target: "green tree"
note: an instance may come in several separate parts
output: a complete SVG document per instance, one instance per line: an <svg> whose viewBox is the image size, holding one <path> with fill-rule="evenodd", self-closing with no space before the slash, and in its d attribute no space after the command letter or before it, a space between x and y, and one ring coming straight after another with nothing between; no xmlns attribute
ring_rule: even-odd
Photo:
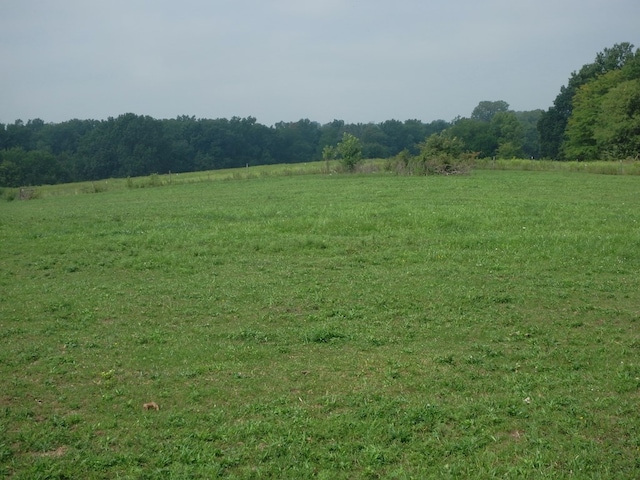
<svg viewBox="0 0 640 480"><path fill-rule="evenodd" d="M463 118L456 121L452 127L446 131L451 135L458 138L465 144L467 150L476 152L480 158L492 157L498 147L498 142L494 130L489 122L480 121Z"/></svg>
<svg viewBox="0 0 640 480"><path fill-rule="evenodd" d="M361 140L362 144L363 158L386 158L390 156L390 149L386 146L387 142L386 134L384 133L379 124L369 123L361 126L361 132L359 136Z"/></svg>
<svg viewBox="0 0 640 480"><path fill-rule="evenodd" d="M274 156L279 161L285 163L291 163L315 160L319 158L318 151L318 144L321 137L320 125L307 119L302 119L296 122L278 122L275 126L277 152Z"/></svg>
<svg viewBox="0 0 640 480"><path fill-rule="evenodd" d="M12 186L10 187L41 185L44 184L54 184L60 182L68 181L69 177L59 163L57 158L49 152L41 150L33 150L29 151L25 150L21 147L15 147L8 150L0 151L0 186Z"/></svg>
<svg viewBox="0 0 640 480"><path fill-rule="evenodd" d="M31 129L27 128L21 119L16 119L13 124L7 124L5 131L4 148L7 149L15 147L21 148L25 150L29 150L31 141Z"/></svg>
<svg viewBox="0 0 640 480"><path fill-rule="evenodd" d="M522 156L523 132L523 128L514 111L497 112L492 118L490 122L492 133L497 142L497 148L493 154L499 158L513 158Z"/></svg>
<svg viewBox="0 0 640 480"><path fill-rule="evenodd" d="M389 155L395 155L404 149L412 147L409 143L415 142L406 128L402 121L393 119L385 121L380 124L380 129L385 136L386 141L386 145L388 149Z"/></svg>
<svg viewBox="0 0 640 480"><path fill-rule="evenodd" d="M500 100L498 101L482 101L476 106L472 112L471 117L472 120L480 121L485 122L490 122L496 114L500 113L509 112L509 104L504 101Z"/></svg>
<svg viewBox="0 0 640 480"><path fill-rule="evenodd" d="M544 111L540 109L529 111L518 111L514 113L522 126L522 153L528 158L539 158L540 154L540 137L537 126L543 112Z"/></svg>
<svg viewBox="0 0 640 480"><path fill-rule="evenodd" d="M562 87L553 104L541 117L538 124L538 129L540 136L541 155L548 158L563 158L563 153L562 145L565 139L565 132L574 107L573 98L581 86L596 78L610 71L620 69L628 60L634 56L632 44L625 42L606 49L596 55L594 62L583 66L578 72L572 72L567 85Z"/></svg>
<svg viewBox="0 0 640 480"><path fill-rule="evenodd" d="M0 187L17 187L24 184L22 174L19 166L24 155L24 151L20 147L16 147L8 150L4 149L0 150Z"/></svg>
<svg viewBox="0 0 640 480"><path fill-rule="evenodd" d="M345 122L341 120L334 119L332 122L325 124L320 127L320 136L318 142L318 149L321 153L325 146L335 146L339 142L341 137L345 130Z"/></svg>
<svg viewBox="0 0 640 480"><path fill-rule="evenodd" d="M615 159L628 158L640 159L640 79L626 80L610 90L602 99L600 116L596 121L594 127L594 137L601 150L602 157Z"/></svg>
<svg viewBox="0 0 640 480"><path fill-rule="evenodd" d="M581 86L573 97L573 109L568 121L565 133L565 140L562 147L563 158L579 160L595 159L599 158L599 149L594 136L594 128L600 114L600 108L603 96L620 81L621 73L619 70L611 72Z"/></svg>
<svg viewBox="0 0 640 480"><path fill-rule="evenodd" d="M347 171L352 172L362 160L362 144L360 140L352 134L345 132L343 135L342 140L337 144L336 149L338 156L343 167Z"/></svg>
<svg viewBox="0 0 640 480"><path fill-rule="evenodd" d="M565 133L566 139L562 146L563 158L583 160L603 158L619 158L636 155L637 120L640 113L637 84L640 80L640 50L635 56L626 60L627 62L623 67L598 76L580 87L573 98L573 108Z"/></svg>

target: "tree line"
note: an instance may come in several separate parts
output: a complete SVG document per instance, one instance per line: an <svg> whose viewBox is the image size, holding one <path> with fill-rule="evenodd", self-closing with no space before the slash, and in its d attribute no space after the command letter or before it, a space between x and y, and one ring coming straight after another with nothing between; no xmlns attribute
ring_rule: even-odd
<svg viewBox="0 0 640 480"><path fill-rule="evenodd" d="M427 124L417 120L391 120L376 124L347 124L339 119L323 125L306 119L293 122L280 122L270 127L260 124L253 117L224 119L197 119L191 116L182 116L172 119L156 119L149 116L129 113L105 120L72 120L60 123L46 123L39 119L5 125L0 124L0 186L21 186L139 176L154 173L174 173L281 163L293 163L320 160L325 146L335 146L347 132L361 139L363 157L368 158L392 156L405 149L417 151L417 144L433 133L438 133L449 127L450 123L439 120Z"/></svg>
<svg viewBox="0 0 640 480"><path fill-rule="evenodd" d="M535 121L542 112L511 112L506 101L490 102L479 103L470 118L458 118L451 122L437 120L427 123L417 120L388 120L380 123L350 124L338 119L323 125L305 118L294 122L280 122L270 127L260 124L253 117L224 119L198 119L192 116L179 116L173 119L160 119L129 113L105 120L71 120L60 123L46 123L39 118L25 122L19 120L7 125L0 124L0 185L10 187L141 176L153 173L176 173L279 163L293 163L321 160L326 147L335 147L347 132L360 140L363 158L390 158L405 150L412 154L418 154L420 143L432 135L447 131L460 137L468 148L483 156L502 155L537 155L538 148Z"/></svg>
<svg viewBox="0 0 640 480"><path fill-rule="evenodd" d="M635 50L632 44L625 42L599 52L592 63L585 64L579 71L572 72L566 86L562 86L551 107L546 110L519 112L510 111L506 102L480 102L470 117L455 120L447 133L462 140L467 151L476 152L479 157L491 157L508 158L518 157L560 160L615 160L640 158L640 49Z"/></svg>
<svg viewBox="0 0 640 480"><path fill-rule="evenodd" d="M337 120L324 124L305 119L268 126L258 123L254 117L208 119L182 115L170 120L128 113L102 120L71 120L59 123L45 123L41 118L0 125L0 186L12 187L148 175L152 173L186 172L279 163L292 163L320 160L327 147L336 146L346 134L355 136L361 144L363 158L391 158L403 152L416 156L426 138L438 134L456 138L466 151L480 157L517 158L549 158L563 160L607 159L637 157L640 151L640 54L630 43L622 43L597 54L595 61L573 73L548 110L512 111L506 101L481 101L468 117L458 117L451 121L389 120L380 123L350 124Z"/></svg>

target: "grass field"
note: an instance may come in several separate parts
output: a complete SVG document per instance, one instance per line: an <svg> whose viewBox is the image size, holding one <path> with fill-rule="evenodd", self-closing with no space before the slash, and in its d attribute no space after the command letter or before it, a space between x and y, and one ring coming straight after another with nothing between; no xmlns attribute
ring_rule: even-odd
<svg viewBox="0 0 640 480"><path fill-rule="evenodd" d="M0 202L0 474L14 479L227 478L639 478L640 474L640 189L639 177L497 170L456 177L402 177L385 174L353 175L256 176L225 181L171 184L158 188L120 188L92 195L53 195L30 201ZM159 403L160 411L142 409L150 400Z"/></svg>

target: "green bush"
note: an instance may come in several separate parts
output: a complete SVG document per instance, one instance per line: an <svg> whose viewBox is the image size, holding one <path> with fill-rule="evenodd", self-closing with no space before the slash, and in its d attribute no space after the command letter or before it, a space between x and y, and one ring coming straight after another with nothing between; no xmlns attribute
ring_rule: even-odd
<svg viewBox="0 0 640 480"><path fill-rule="evenodd" d="M16 199L18 190L13 188L0 188L0 198L1 198L8 201L12 201Z"/></svg>
<svg viewBox="0 0 640 480"><path fill-rule="evenodd" d="M417 156L413 156L406 150L399 153L387 166L387 170L394 170L398 173L412 175L440 175L463 174L468 173L476 156L475 153L464 152L464 143L456 137L441 133L432 135L419 145L420 150Z"/></svg>
<svg viewBox="0 0 640 480"><path fill-rule="evenodd" d="M336 151L338 156L343 167L346 171L353 172L362 160L362 143L358 138L351 134L345 132L342 141L337 144Z"/></svg>

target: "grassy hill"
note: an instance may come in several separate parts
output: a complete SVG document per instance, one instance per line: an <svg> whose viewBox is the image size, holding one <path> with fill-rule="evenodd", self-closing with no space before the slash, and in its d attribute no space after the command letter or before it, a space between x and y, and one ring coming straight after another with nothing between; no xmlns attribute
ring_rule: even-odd
<svg viewBox="0 0 640 480"><path fill-rule="evenodd" d="M0 474L15 478L463 478L635 478L639 476L640 312L640 202L637 177L570 173L485 170L461 177L402 177L383 174L345 175L230 174L226 181L124 180L121 188L99 188L99 195L48 194L35 201L0 202ZM143 410L143 403L154 401L161 409Z"/></svg>

